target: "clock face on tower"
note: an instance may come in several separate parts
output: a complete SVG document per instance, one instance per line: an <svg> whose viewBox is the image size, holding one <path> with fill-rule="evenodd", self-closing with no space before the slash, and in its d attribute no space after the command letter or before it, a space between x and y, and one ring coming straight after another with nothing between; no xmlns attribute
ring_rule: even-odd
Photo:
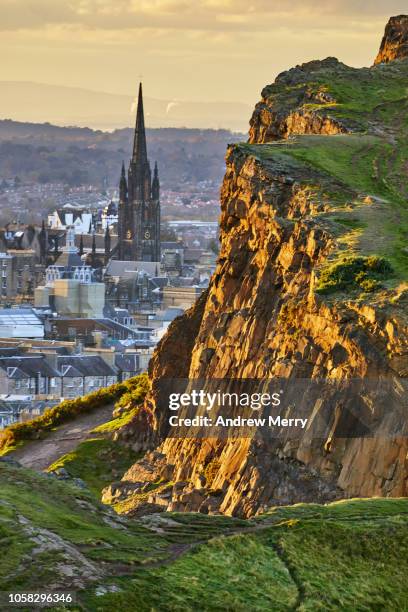
<svg viewBox="0 0 408 612"><path fill-rule="evenodd" d="M146 230L144 234L144 237L146 240L150 239L150 234L149 230Z"/></svg>

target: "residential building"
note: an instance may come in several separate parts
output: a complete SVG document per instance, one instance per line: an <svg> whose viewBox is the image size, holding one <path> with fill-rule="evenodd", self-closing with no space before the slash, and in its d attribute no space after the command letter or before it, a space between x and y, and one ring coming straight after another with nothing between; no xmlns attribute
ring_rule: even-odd
<svg viewBox="0 0 408 612"><path fill-rule="evenodd" d="M95 223L93 213L74 206L67 203L64 207L54 211L48 215L48 228L55 230L65 230L69 227L73 227L76 234L84 234L91 233Z"/></svg>
<svg viewBox="0 0 408 612"><path fill-rule="evenodd" d="M61 372L61 393L62 397L71 398L87 394L115 383L118 379L116 367L110 366L101 356L87 355L70 355L58 356L57 361L58 370Z"/></svg>
<svg viewBox="0 0 408 612"><path fill-rule="evenodd" d="M22 355L15 357L0 357L0 395L20 395L27 396L52 395L57 397L61 397L61 384L59 371L42 355Z"/></svg>

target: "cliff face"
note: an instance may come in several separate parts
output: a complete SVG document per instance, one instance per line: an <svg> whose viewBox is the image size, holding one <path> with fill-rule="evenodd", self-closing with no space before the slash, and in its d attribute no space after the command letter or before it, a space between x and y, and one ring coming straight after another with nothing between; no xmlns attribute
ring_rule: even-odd
<svg viewBox="0 0 408 612"><path fill-rule="evenodd" d="M335 77L339 77L352 70L334 58L327 58L322 61L312 61L280 74L272 85L265 87L262 92L262 99L256 106L250 122L249 143L263 143L288 137L294 134L331 134L346 133L352 129L354 122L344 118L340 119L333 116L331 111L337 103L336 98L328 91L324 82L315 81L315 75Z"/></svg>
<svg viewBox="0 0 408 612"><path fill-rule="evenodd" d="M390 19L386 26L384 35L380 47L379 51L374 63L377 64L390 62L394 60L408 57L408 15L400 15L390 18Z"/></svg>
<svg viewBox="0 0 408 612"><path fill-rule="evenodd" d="M361 410L375 416L374 438L347 437L345 432L353 433L354 423L330 397L315 406L309 428L295 440L283 433L273 440L246 439L176 439L168 437L168 412L162 382L166 377L203 379L268 378L344 379L349 378L402 381L408 374L408 260L405 241L408 235L406 123L406 85L408 62L356 71L330 59L294 68L265 89L251 121L250 144L233 145L227 152L227 169L221 192L221 253L208 291L190 312L174 322L153 357L149 371L153 379L152 394L135 424L123 433L138 446L154 448L142 461L133 466L111 492L118 499L133 491L130 505L175 510L195 510L251 516L267 505L329 500L349 496L406 496L408 479L406 420L386 411L376 395L361 397ZM168 484L156 494L138 496L134 486L161 481ZM324 412L329 424L324 438L314 436L315 423ZM303 134L293 139L265 144L292 134Z"/></svg>

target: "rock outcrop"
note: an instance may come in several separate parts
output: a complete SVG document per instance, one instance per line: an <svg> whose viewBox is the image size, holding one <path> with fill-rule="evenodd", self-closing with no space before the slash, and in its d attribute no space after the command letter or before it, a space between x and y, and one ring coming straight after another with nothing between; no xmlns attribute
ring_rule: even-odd
<svg viewBox="0 0 408 612"><path fill-rule="evenodd" d="M397 59L400 59L408 57L408 15L401 15L397 16L391 17L386 26L384 35L381 43L380 48L374 63L377 64L384 63L388 63Z"/></svg>
<svg viewBox="0 0 408 612"><path fill-rule="evenodd" d="M123 434L135 448L149 448L150 452L124 475L122 485L115 483L115 495L132 488L130 483L151 483L149 503L167 510L193 510L250 516L271 505L308 501L324 501L353 496L403 496L408 494L407 419L387 409L387 396L366 393L356 409L359 415L369 415L373 422L372 437L360 436L357 421L330 396L315 404L308 428L294 439L283 432L277 438L202 439L169 437L168 412L164 382L168 377L223 381L230 379L351 379L385 381L397 385L404 403L404 380L408 375L408 289L405 281L408 261L396 226L406 227L406 160L403 152L398 163L389 163L387 155L405 134L400 134L400 84L407 76L408 62L401 62L397 69L381 66L357 71L330 58L321 62L310 62L281 75L273 85L265 89L251 121L250 144L230 146L227 155L227 169L221 192L220 257L208 291L187 314L174 321L151 361L152 391L137 419ZM318 291L322 271L339 262L358 256L375 256L389 252L394 275L383 284L358 276L358 284L333 286L327 296ZM316 435L317 419L323 414L328 422L324 437ZM380 100L378 82L388 82L387 99ZM298 133L295 139L263 144ZM144 499L133 496L135 510ZM366 103L359 109L360 94ZM306 111L305 100L313 106Z"/></svg>
<svg viewBox="0 0 408 612"><path fill-rule="evenodd" d="M346 133L355 127L355 123L349 120L336 118L330 113L337 103L335 97L327 91L325 85L314 81L314 75L341 75L350 69L335 58L329 57L322 61L311 61L279 74L274 83L264 88L262 92L262 99L256 106L250 122L249 143L265 143L298 134L332 134Z"/></svg>

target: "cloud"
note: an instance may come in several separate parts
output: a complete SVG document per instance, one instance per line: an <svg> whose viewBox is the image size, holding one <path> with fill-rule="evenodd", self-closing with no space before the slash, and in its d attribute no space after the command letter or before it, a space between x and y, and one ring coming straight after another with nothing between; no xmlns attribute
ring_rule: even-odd
<svg viewBox="0 0 408 612"><path fill-rule="evenodd" d="M50 26L74 26L81 28L100 30L120 30L150 28L158 29L264 31L279 27L307 27L318 21L333 27L338 26L341 19L361 20L362 27L367 20L379 18L384 19L384 15L397 14L406 10L406 0L388 0L385 7L383 0L317 0L293 0L289 3L285 0L65 0L61 2L57 0L0 0L0 30L16 30L27 29L40 30Z"/></svg>

